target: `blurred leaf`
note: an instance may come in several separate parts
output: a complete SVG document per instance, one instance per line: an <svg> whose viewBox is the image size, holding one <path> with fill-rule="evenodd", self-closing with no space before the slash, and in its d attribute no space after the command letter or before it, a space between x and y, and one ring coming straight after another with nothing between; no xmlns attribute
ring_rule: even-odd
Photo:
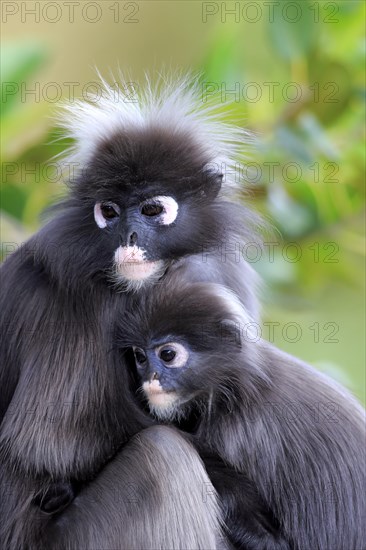
<svg viewBox="0 0 366 550"><path fill-rule="evenodd" d="M227 112L228 119L236 120L241 117L246 116L247 106L242 97L242 87L245 82L245 75L243 67L243 56L240 47L240 42L238 38L240 30L240 26L223 25L217 32L215 40L206 58L203 63L204 75L204 80L209 99L215 98L223 111Z"/></svg>
<svg viewBox="0 0 366 550"><path fill-rule="evenodd" d="M353 15L360 7L363 4L363 0L338 0L337 5L342 15Z"/></svg>
<svg viewBox="0 0 366 550"><path fill-rule="evenodd" d="M6 186L2 186L0 195L1 199L1 206L7 213L11 215L18 220L22 219L23 212L27 199L27 191L24 189L12 184L8 183L7 182Z"/></svg>
<svg viewBox="0 0 366 550"><path fill-rule="evenodd" d="M280 230L283 236L294 238L300 237L314 227L316 223L315 219L311 212L307 208L293 200L286 192L283 188L278 185L273 185L269 187L268 200L268 210L276 225Z"/></svg>
<svg viewBox="0 0 366 550"><path fill-rule="evenodd" d="M278 147L282 148L285 157L289 157L292 161L296 161L296 160L305 164L309 164L313 163L315 159L310 146L294 127L282 125L275 130L275 140Z"/></svg>
<svg viewBox="0 0 366 550"><path fill-rule="evenodd" d="M310 87L312 99L311 108L321 122L325 124L334 123L337 118L344 112L353 94L356 94L356 88L353 90L352 75L346 66L336 61L322 58L317 58L310 66L310 79L311 83Z"/></svg>
<svg viewBox="0 0 366 550"><path fill-rule="evenodd" d="M242 57L238 43L238 32L240 28L237 24L234 28L230 25L223 25L217 32L214 43L212 45L206 58L203 63L205 80L211 80L215 82L234 82L242 77Z"/></svg>
<svg viewBox="0 0 366 550"><path fill-rule="evenodd" d="M18 100L20 94L21 86L26 84L27 79L37 71L45 62L47 58L46 50L45 46L38 43L32 42L27 43L6 44L2 45L1 60L2 100L2 117L9 112L9 111Z"/></svg>
<svg viewBox="0 0 366 550"><path fill-rule="evenodd" d="M255 269L266 282L268 284L274 287L275 285L280 286L284 286L295 285L298 277L298 270L296 265L285 260L281 253L281 249L282 243L278 243L279 246L273 246L273 256L269 257L267 253L263 253L262 257L255 265Z"/></svg>
<svg viewBox="0 0 366 550"><path fill-rule="evenodd" d="M318 121L315 115L308 111L301 114L298 119L299 125L316 151L321 154L330 159L334 159L335 160L339 158L339 153L336 147L328 137L324 129Z"/></svg>
<svg viewBox="0 0 366 550"><path fill-rule="evenodd" d="M268 36L272 46L279 55L287 60L293 60L304 56L314 45L316 34L316 30L313 14L309 8L309 3L307 1L288 2L285 0L280 0L278 8L274 12L274 16L273 20L267 19Z"/></svg>
<svg viewBox="0 0 366 550"><path fill-rule="evenodd" d="M49 110L49 105L45 102L33 103L31 108L21 108L9 112L10 116L6 117L2 122L2 130L0 138L0 145L3 157L8 161L16 160L29 148L42 143L48 130L49 121L47 117Z"/></svg>
<svg viewBox="0 0 366 550"><path fill-rule="evenodd" d="M45 46L37 42L22 42L14 44L5 44L1 51L2 67L1 73L2 79L2 129L0 145L3 157L8 161L16 160L30 145L42 140L48 123L45 116L49 109L49 105L45 101L27 103L23 101L21 93L22 87L28 88L28 82L34 74L45 62L47 58Z"/></svg>

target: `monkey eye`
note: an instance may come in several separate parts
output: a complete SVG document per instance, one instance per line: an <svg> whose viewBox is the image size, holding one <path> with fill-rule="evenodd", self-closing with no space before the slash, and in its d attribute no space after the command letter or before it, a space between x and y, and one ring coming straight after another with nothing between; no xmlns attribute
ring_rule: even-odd
<svg viewBox="0 0 366 550"><path fill-rule="evenodd" d="M173 361L176 356L176 351L170 348L165 348L160 351L159 356L164 362L169 363L169 362Z"/></svg>
<svg viewBox="0 0 366 550"><path fill-rule="evenodd" d="M134 348L133 350L135 358L137 364L142 365L143 365L146 363L147 359L146 355L143 350L142 350L138 348Z"/></svg>
<svg viewBox="0 0 366 550"><path fill-rule="evenodd" d="M102 202L100 205L100 210L103 217L107 220L109 220L118 217L120 213L120 209L119 208L115 203L109 202Z"/></svg>
<svg viewBox="0 0 366 550"><path fill-rule="evenodd" d="M156 356L163 362L167 368L180 368L184 367L188 365L189 356L189 352L187 348L182 344L177 342L168 342L161 345L156 348L155 351Z"/></svg>
<svg viewBox="0 0 366 550"><path fill-rule="evenodd" d="M142 205L141 209L141 213L145 216L152 217L160 215L164 210L163 206L161 204L154 202L150 202L152 203L146 203Z"/></svg>

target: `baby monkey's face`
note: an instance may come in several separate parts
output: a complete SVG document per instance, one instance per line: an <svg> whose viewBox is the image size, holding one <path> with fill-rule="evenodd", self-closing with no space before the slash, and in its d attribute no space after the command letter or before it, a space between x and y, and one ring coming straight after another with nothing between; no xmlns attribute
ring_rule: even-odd
<svg viewBox="0 0 366 550"><path fill-rule="evenodd" d="M133 348L137 371L140 377L142 389L149 405L150 411L161 420L171 420L180 415L180 409L183 404L190 400L192 396L184 389L180 383L183 375L190 366L191 358L191 352L186 344L182 342L167 341L148 348L134 347Z"/></svg>

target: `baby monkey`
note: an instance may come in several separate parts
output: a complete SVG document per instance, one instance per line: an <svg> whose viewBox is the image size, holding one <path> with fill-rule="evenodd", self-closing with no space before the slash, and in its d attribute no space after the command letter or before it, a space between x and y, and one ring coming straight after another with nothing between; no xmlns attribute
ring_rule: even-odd
<svg viewBox="0 0 366 550"><path fill-rule="evenodd" d="M362 496L365 483L364 413L361 407L346 390L308 365L261 340L251 330L251 321L241 303L233 292L218 284L197 283L171 288L166 285L134 305L132 315L124 314L120 324L119 343L122 349L132 348L136 371L136 390L154 417L161 422L173 423L191 438L203 458L208 474L221 499L228 538L235 549L329 549L338 550L366 548L366 539L364 530L365 500Z"/></svg>
<svg viewBox="0 0 366 550"><path fill-rule="evenodd" d="M259 492L256 486L243 469L239 471L227 460L226 453L219 453L214 440L215 436L212 424L216 422L217 415L234 413L231 402L236 400L234 385L235 365L241 370L239 359L241 346L237 331L237 321L242 319L243 309L235 295L220 284L197 283L188 285L181 282L178 290L178 285L161 287L152 298L151 293L132 305L132 311L121 319L118 345L135 365L136 394L141 404L159 422L173 424L186 433L201 455L210 478L220 497L225 524L228 548L247 550L290 550L289 542L282 535L278 521Z"/></svg>

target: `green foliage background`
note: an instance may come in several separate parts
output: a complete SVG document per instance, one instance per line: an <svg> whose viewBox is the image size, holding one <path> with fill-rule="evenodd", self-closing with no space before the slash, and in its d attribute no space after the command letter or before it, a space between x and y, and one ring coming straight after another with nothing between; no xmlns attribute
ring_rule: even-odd
<svg viewBox="0 0 366 550"><path fill-rule="evenodd" d="M261 7L263 15L256 21L246 2L239 2L241 11L238 17L222 12L222 2L119 2L125 17L131 5L136 8L135 23L129 24L122 18L116 23L106 10L108 2L101 2L104 18L93 26L80 16L73 22L64 17L54 25L44 20L24 22L20 17L10 17L3 27L2 66L2 135L1 237L3 257L39 227L41 212L63 192L59 179L46 162L67 145L65 141L55 141L57 133L51 118L57 105L48 99L21 93L23 88L36 89L51 81L58 83L96 81L94 65L106 76L110 67L115 74L119 66L128 68L137 79L146 70L152 74L164 66L186 70L200 71L229 118L235 118L257 135L257 143L248 153L252 171L247 173L250 191L244 195L275 229L264 238L268 244L259 258L254 256L251 261L263 278L264 323L273 322L274 340L277 345L313 363L350 387L361 399L365 401L365 286L365 241L364 236L365 170L365 45L364 41L365 5L364 1L304 2L279 2L271 20L262 2L251 3ZM291 22L283 14L293 17L290 4L296 4L302 14L297 22ZM270 337L269 324L263 324L263 337ZM24 173L24 167L34 167L33 173ZM236 2L226 2L227 9L233 9ZM204 16L208 5L215 13ZM301 90L297 101L290 100ZM297 325L302 331L296 339Z"/></svg>

